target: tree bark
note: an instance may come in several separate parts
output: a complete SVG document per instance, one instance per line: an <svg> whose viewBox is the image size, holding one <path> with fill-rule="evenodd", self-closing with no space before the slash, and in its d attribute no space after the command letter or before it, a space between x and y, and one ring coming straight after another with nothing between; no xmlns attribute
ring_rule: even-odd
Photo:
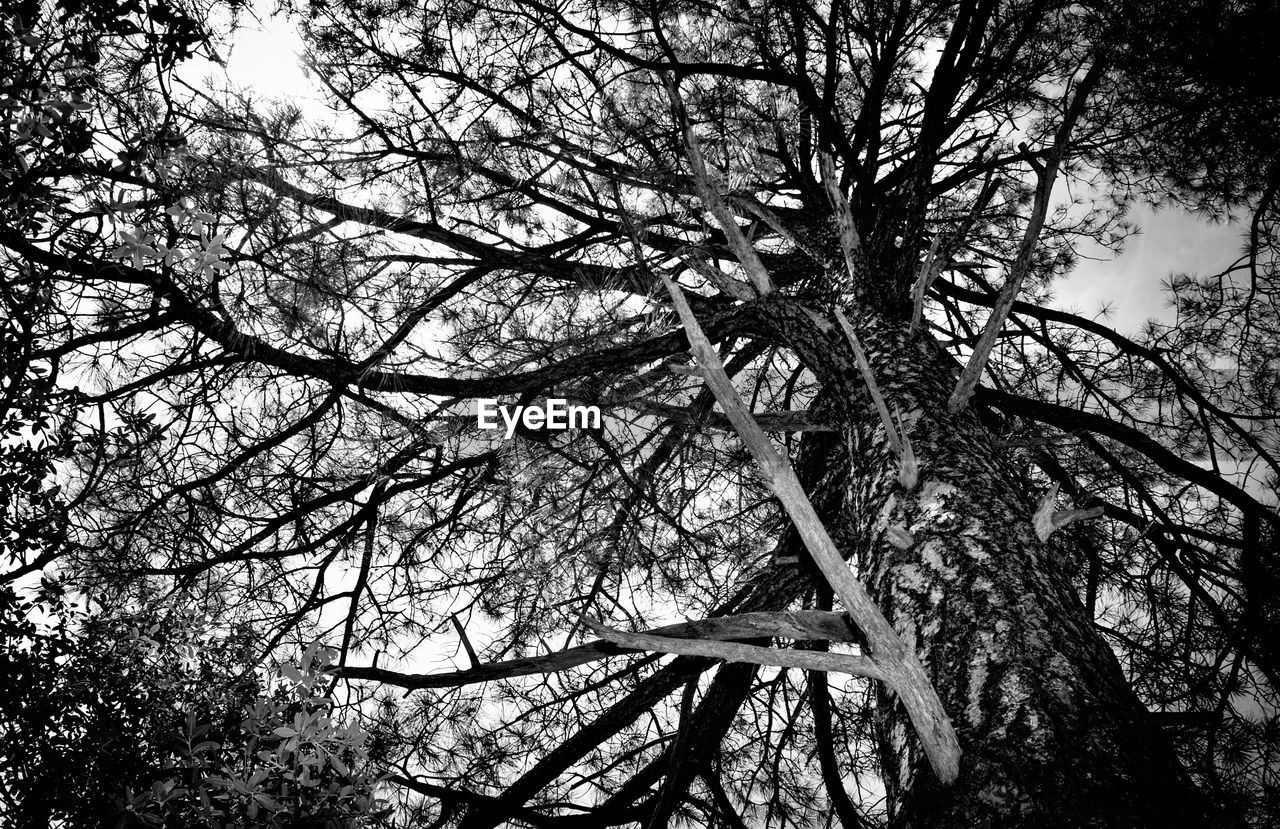
<svg viewBox="0 0 1280 829"><path fill-rule="evenodd" d="M961 776L954 786L942 787L924 759L901 704L883 691L876 717L892 827L1111 827L1127 829L1226 824L1209 811L1122 673L1117 660L1092 623L1070 580L1070 554L1059 538L1040 543L1030 521L1036 503L973 411L948 414L946 404L959 371L956 362L929 337L908 338L906 321L890 321L865 310L850 315L884 396L900 413L921 466L919 488L907 493L897 482L897 461L848 348L837 330L823 331L793 303L779 300L760 303L762 321L802 356L834 401L825 416L841 427L851 465L840 536L857 539L854 559L874 599L905 642L915 648L958 731L963 751ZM905 548L887 542L886 531L893 526L912 538Z"/></svg>

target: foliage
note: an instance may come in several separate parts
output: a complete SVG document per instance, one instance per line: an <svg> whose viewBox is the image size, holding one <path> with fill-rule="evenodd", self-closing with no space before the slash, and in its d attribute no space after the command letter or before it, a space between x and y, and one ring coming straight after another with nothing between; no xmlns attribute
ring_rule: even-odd
<svg viewBox="0 0 1280 829"><path fill-rule="evenodd" d="M246 630L227 636L208 635L208 622L178 610L161 616L143 628L134 619L87 613L69 603L60 585L49 581L29 599L8 586L3 593L3 679L8 690L0 706L0 766L7 824L14 827L73 826L364 826L372 809L375 780L364 771L363 735L356 727L337 724L333 700L327 697L326 653L312 646L297 665L282 664L277 673L253 669L255 642Z"/></svg>
<svg viewBox="0 0 1280 829"><path fill-rule="evenodd" d="M54 430L55 417L73 412L72 395L57 386L47 369L32 360L32 351L40 345L32 335L47 299L48 284L25 287L8 281L1 288L5 315L0 325L0 364L3 368L3 391L0 397L0 541L0 558L8 571L15 572L32 560L41 564L50 561L60 550L65 506L58 487L52 483L55 457L71 450L70 441Z"/></svg>

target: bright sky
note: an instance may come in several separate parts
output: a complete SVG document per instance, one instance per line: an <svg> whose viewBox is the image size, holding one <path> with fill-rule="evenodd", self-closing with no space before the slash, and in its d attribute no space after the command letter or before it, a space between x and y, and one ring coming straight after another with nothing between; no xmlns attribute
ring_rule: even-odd
<svg viewBox="0 0 1280 829"><path fill-rule="evenodd" d="M1106 301L1112 303L1112 314L1104 321L1122 333L1134 334L1150 316L1171 322L1172 311L1160 286L1172 274L1208 275L1223 270L1238 257L1241 247L1242 225L1212 223L1194 214L1178 209L1153 209L1143 203L1134 207L1129 217L1142 231L1128 239L1120 255L1116 256L1101 248L1082 252L1088 256L1105 257L1100 261L1082 260L1074 272L1056 285L1054 306L1092 317Z"/></svg>
<svg viewBox="0 0 1280 829"><path fill-rule="evenodd" d="M230 51L222 56L227 64L227 74L236 85L254 90L265 97L291 99L302 95L308 97L316 96L311 80L304 73L301 56L304 45L294 25L279 15L272 15L264 7L270 5L259 1L253 5L261 24L247 14L240 19L241 28L235 33Z"/></svg>
<svg viewBox="0 0 1280 829"><path fill-rule="evenodd" d="M233 86L249 91L264 99L284 99L300 105L305 114L312 115L321 110L322 98L313 78L309 78L302 65L303 42L295 25L282 15L273 13L273 3L255 0L236 19L236 29L218 55L225 63L225 68L197 57L179 67L178 74L193 87L201 89L204 78L216 78L215 88L225 79ZM224 30L230 23L230 16L210 23L216 29Z"/></svg>

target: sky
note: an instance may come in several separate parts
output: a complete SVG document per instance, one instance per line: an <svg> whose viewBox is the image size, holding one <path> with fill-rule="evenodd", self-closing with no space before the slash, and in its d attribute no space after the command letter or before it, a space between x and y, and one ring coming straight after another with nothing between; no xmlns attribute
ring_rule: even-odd
<svg viewBox="0 0 1280 829"><path fill-rule="evenodd" d="M1217 273L1232 263L1239 254L1243 229L1238 223L1218 224L1178 208L1154 209L1145 204L1137 204L1128 216L1142 231L1127 239L1119 256L1100 248L1082 251L1086 256L1105 257L1098 260L1083 259L1076 269L1056 286L1054 306L1093 317L1105 301L1113 303L1113 312L1104 321L1122 333L1135 334L1150 316L1171 322L1172 312L1161 289L1161 283L1174 273L1201 275Z"/></svg>

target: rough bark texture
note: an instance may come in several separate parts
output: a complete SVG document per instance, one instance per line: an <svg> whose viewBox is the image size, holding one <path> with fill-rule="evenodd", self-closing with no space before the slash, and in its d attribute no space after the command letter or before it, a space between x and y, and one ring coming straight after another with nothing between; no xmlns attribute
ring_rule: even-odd
<svg viewBox="0 0 1280 829"><path fill-rule="evenodd" d="M901 706L883 693L878 715L882 759L893 827L1157 827L1213 825L1203 803L1121 672L1116 658L1092 625L1051 542L1040 543L1030 523L1035 497L1016 479L972 410L949 416L945 406L959 369L929 337L908 340L906 322L889 322L870 313L850 314L887 400L899 409L921 464L920 487L907 493L896 482L897 464L849 352L836 331L822 332L800 309L781 301L762 304L762 320L799 352L831 393L833 422L842 423L851 463L844 513L845 537L856 537L862 576L888 619L923 662L959 732L964 754L958 784L942 789L925 761ZM913 541L905 550L886 542L885 532L891 525L909 531Z"/></svg>

